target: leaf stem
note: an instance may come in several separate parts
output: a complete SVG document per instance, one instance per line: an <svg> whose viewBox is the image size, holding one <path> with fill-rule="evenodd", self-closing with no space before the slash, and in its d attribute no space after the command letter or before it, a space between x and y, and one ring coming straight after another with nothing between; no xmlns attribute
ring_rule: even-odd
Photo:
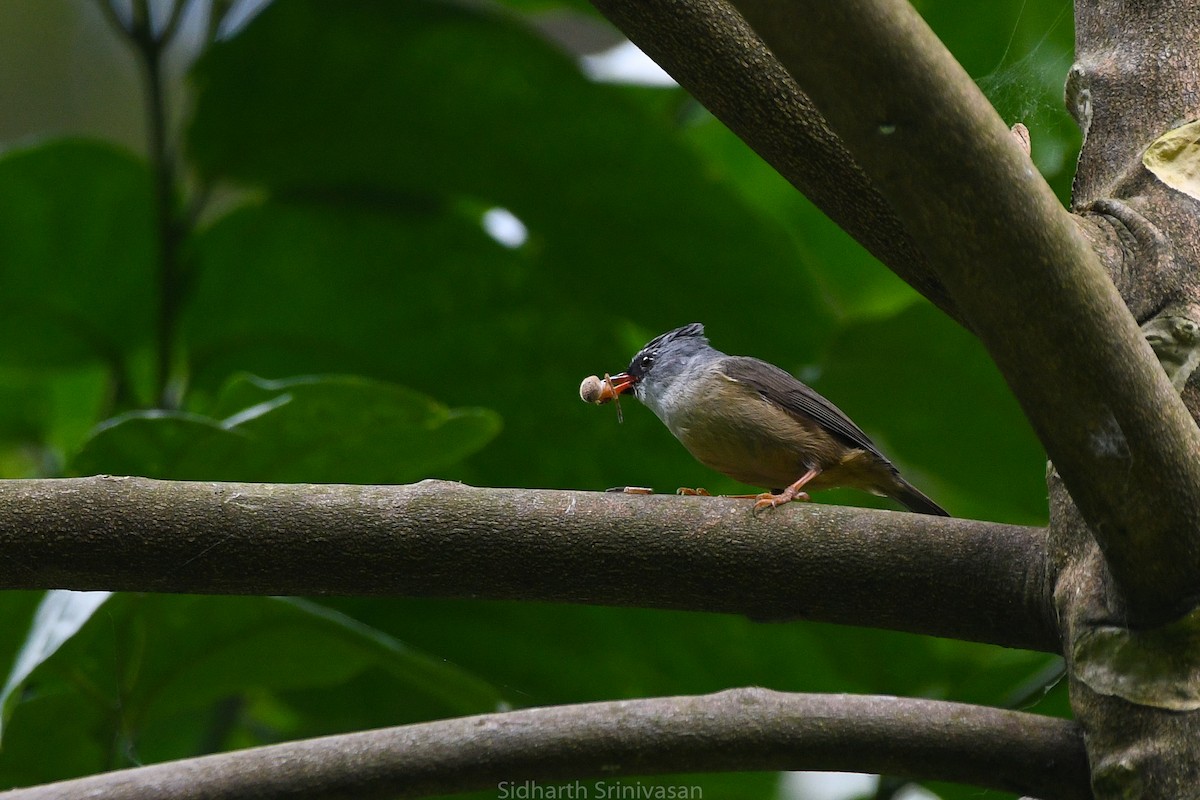
<svg viewBox="0 0 1200 800"><path fill-rule="evenodd" d="M182 214L177 199L181 192L177 179L177 164L170 137L164 70L164 55L191 0L175 0L160 31L155 31L148 0L133 0L131 19L127 22L123 20L111 0L99 0L99 5L114 27L130 44L139 62L145 83L147 124L147 149L154 184L155 220L158 251L158 277L159 303L155 334L155 392L158 406L171 409L179 405L179 393L172 384L174 356L176 351L178 316L183 294L184 272L180 256L181 245L191 226L191 218Z"/></svg>

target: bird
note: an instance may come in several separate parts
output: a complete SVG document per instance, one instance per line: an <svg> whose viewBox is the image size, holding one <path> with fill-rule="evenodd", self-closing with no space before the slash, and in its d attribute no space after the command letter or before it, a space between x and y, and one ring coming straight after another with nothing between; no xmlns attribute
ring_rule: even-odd
<svg viewBox="0 0 1200 800"><path fill-rule="evenodd" d="M847 415L825 398L781 368L753 357L728 355L710 346L701 323L691 323L654 337L634 356L626 371L601 380L591 375L580 388L583 400L600 404L629 391L655 414L699 462L742 483L772 489L769 493L747 496L756 499L754 512L809 498L806 490L850 487L894 499L913 512L949 517L949 513L901 476L897 468Z"/></svg>

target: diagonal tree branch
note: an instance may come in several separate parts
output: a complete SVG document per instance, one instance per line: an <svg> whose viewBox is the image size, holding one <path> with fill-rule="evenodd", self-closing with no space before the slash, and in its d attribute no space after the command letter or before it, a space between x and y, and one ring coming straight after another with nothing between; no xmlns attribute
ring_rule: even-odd
<svg viewBox="0 0 1200 800"><path fill-rule="evenodd" d="M104 477L0 482L0 588L55 588L243 594L317 594L476 597L629 605L736 613L767 620L810 619L896 629L1058 653L1043 530L912 514L816 505L796 506L756 516L744 500L663 496L639 497L595 492L482 489L432 480L409 486L364 486L196 483Z"/></svg>
<svg viewBox="0 0 1200 800"><path fill-rule="evenodd" d="M594 778L612 783L620 776L692 772L771 770L850 770L960 782L1056 800L1082 800L1091 796L1081 734L1072 722L1030 714L938 701L872 696L784 694L763 689L736 689L713 695L636 700L543 708L463 718L308 740L126 770L0 794L6 800L81 800L103 796L107 800L143 800L149 796L186 800L315 800L319 798L411 798L512 786L526 781L563 782Z"/></svg>
<svg viewBox="0 0 1200 800"><path fill-rule="evenodd" d="M726 0L592 0L594 5L709 110L835 222L908 283L960 323L964 319L912 237L813 104L758 37Z"/></svg>
<svg viewBox="0 0 1200 800"><path fill-rule="evenodd" d="M1200 432L1170 384L1102 265L982 94L908 3L901 0L827 0L807 3L737 0L736 4L812 99L897 213L1004 374L1102 548L1135 624L1154 624L1176 617L1200 590L1200 538L1180 533L1197 530L1200 514Z"/></svg>

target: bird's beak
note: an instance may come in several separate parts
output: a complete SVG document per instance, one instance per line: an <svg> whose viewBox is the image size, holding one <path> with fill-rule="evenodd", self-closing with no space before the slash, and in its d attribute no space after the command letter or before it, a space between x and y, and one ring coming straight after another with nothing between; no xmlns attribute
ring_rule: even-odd
<svg viewBox="0 0 1200 800"><path fill-rule="evenodd" d="M596 402L600 404L606 403L617 398L620 394L633 388L638 379L627 373L622 373L612 376L606 376L603 382L600 394Z"/></svg>

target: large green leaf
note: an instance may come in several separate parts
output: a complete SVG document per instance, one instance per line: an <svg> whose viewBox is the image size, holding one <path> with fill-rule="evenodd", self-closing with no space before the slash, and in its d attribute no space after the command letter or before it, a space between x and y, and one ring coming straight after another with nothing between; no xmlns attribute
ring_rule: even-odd
<svg viewBox="0 0 1200 800"><path fill-rule="evenodd" d="M377 716L391 724L494 710L508 699L498 688L439 658L431 657L385 634L321 606L287 599L116 595L51 656L42 658L26 677L26 694L15 708L0 758L0 771L5 785L37 782L228 747L240 742L261 743L293 736L298 729L330 733L340 729L285 703L286 693L310 688L334 690L367 674L377 680L375 702L388 697ZM37 746L52 746L70 759L37 757ZM57 712L52 733L40 723L50 711Z"/></svg>
<svg viewBox="0 0 1200 800"><path fill-rule="evenodd" d="M39 367L67 365L95 359L117 364L130 350L149 343L155 316L155 247L150 175L144 163L109 145L89 141L61 140L21 150L8 151L0 159L0 363Z"/></svg>
<svg viewBox="0 0 1200 800"><path fill-rule="evenodd" d="M396 4L349 0L332 8L316 0L292 0L266 8L237 38L214 48L193 73L199 97L188 139L196 163L211 174L264 184L276 189L401 190L433 195L463 194L510 207L524 218L571 217L608 207L667 207L679 186L653 180L671 174L699 187L708 183L692 168L690 177L676 175L679 167L697 164L667 136L663 125L639 116L618 90L586 82L574 61L517 18L479 7L425 0ZM630 213L625 220L592 219L592 225L629 227L637 217ZM651 230L657 220L644 218L641 230ZM705 205L677 197L698 211Z"/></svg>
<svg viewBox="0 0 1200 800"><path fill-rule="evenodd" d="M503 343L486 329L500 318L519 315L538 292L520 257L488 239L476 221L435 206L390 211L354 204L272 203L241 208L203 232L194 242L199 272L185 320L197 381L202 388L240 368L272 377L337 370L380 377L437 392L442 385L482 384L488 376L475 371L486 362L503 367Z"/></svg>
<svg viewBox="0 0 1200 800"><path fill-rule="evenodd" d="M519 691L523 704L533 705L713 691L744 685L757 685L780 690L885 693L1001 704L1034 673L1045 667L1048 655L883 631L801 623L760 624L737 616L509 602L501 603L413 599L379 603L366 599L330 600L335 607L428 652L438 653L487 680Z"/></svg>
<svg viewBox="0 0 1200 800"><path fill-rule="evenodd" d="M769 226L747 227L763 237L746 243L749 254L775 253L758 271L770 280L742 286L726 265L687 246L682 262L663 259L614 263L599 277L583 272L571 277L539 252L507 251L485 237L475 221L456 215L405 216L351 206L338 209L314 203L273 203L241 209L213 226L197 240L196 262L202 266L187 318L188 337L195 347L196 379L202 387L233 370L246 369L270 377L335 369L348 370L410 385L454 404L489 406L504 416L505 430L494 447L471 460L477 471L462 478L519 485L607 487L617 483L655 482L646 475L654 470L676 484L703 482L709 474L692 461L647 412L629 413L625 428L617 428L610 410L584 406L576 394L580 380L588 374L620 371L643 342L667 327L711 316L728 320L711 326L715 343L744 351L757 342L777 358L812 351L828 332L820 323L826 315L797 273L779 261L786 240ZM732 289L754 313L739 322L728 317ZM629 324L628 317L641 313L662 323ZM736 203L729 209L749 226L756 225Z"/></svg>
<svg viewBox="0 0 1200 800"><path fill-rule="evenodd" d="M268 381L245 375L233 378L222 391L212 417L182 412L129 412L102 425L77 456L72 466L77 473L137 474L160 478L297 482L398 483L420 479L463 458L486 444L501 428L497 415L484 409L451 410L411 390L361 378L325 376Z"/></svg>
<svg viewBox="0 0 1200 800"><path fill-rule="evenodd" d="M29 630L16 655L14 662L0 692L0 732L17 699L17 693L36 669L49 658L83 626L110 596L109 592L78 592L59 590L46 593L33 615Z"/></svg>
<svg viewBox="0 0 1200 800"><path fill-rule="evenodd" d="M455 403L494 407L507 423L496 445L472 460L466 479L529 485L602 487L620 482L700 483L707 474L642 414L630 415L625 430L578 401L575 388L587 373L616 372L651 335L692 320L709 321L719 345L778 359L813 356L826 341L830 313L793 240L776 220L759 215L681 139L666 116L614 87L589 83L569 58L514 19L455 3L323 4L300 0L270 6L238 38L214 49L196 71L199 100L188 142L208 174L265 186L272 199L219 221L196 241L199 282L186 318L197 380L207 385L234 368L275 376L326 369L334 358L347 370L402 382ZM493 204L509 208L528 226L530 240L513 252L490 242L479 232L479 214Z"/></svg>
<svg viewBox="0 0 1200 800"><path fill-rule="evenodd" d="M60 474L65 455L74 451L100 417L108 395L108 371L96 364L72 369L55 370L0 367L0 478L46 477Z"/></svg>

